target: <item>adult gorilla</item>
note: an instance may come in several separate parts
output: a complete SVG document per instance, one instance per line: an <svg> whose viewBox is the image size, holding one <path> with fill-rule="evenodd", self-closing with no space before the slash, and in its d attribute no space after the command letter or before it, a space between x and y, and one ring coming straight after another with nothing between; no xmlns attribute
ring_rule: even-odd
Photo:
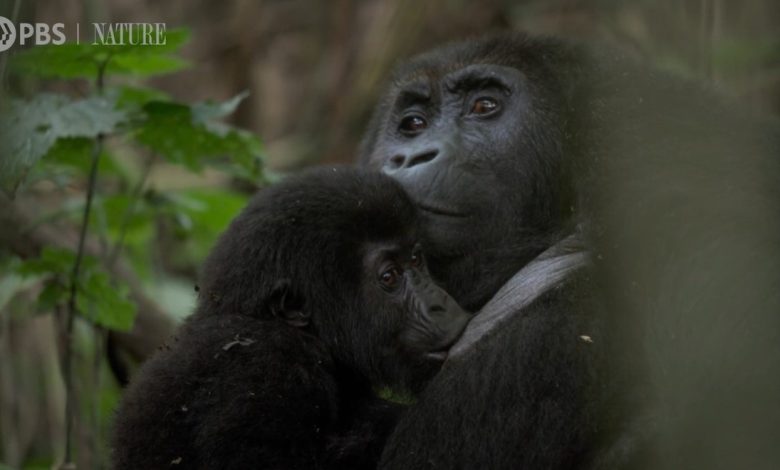
<svg viewBox="0 0 780 470"><path fill-rule="evenodd" d="M470 347L459 348L399 424L384 451L381 468L732 468L778 462L780 374L780 222L779 129L775 121L745 113L700 87L642 67L621 55L517 34L455 44L420 56L399 67L377 109L363 146L361 162L398 178L427 215L427 251L433 275L468 309L478 310L521 268L514 291L501 292L503 305L514 298L516 312ZM468 342L484 333L485 310L476 317ZM571 260L572 249L590 261Z"/></svg>

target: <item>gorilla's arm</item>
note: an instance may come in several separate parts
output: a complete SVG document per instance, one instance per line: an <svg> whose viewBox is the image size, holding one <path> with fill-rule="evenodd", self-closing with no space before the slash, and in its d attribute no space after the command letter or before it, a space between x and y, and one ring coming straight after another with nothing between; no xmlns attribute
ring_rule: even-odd
<svg viewBox="0 0 780 470"><path fill-rule="evenodd" d="M332 468L366 469L375 468L387 440L407 406L378 398L374 398L358 405L353 417L345 426L345 431L330 438L326 450L327 459L326 466Z"/></svg>
<svg viewBox="0 0 780 470"><path fill-rule="evenodd" d="M450 350L448 356L451 360L469 352L482 337L506 325L515 315L519 315L523 309L548 291L564 283L575 272L586 265L588 256L578 234L573 234L546 250L507 281L492 298L469 323L462 336Z"/></svg>
<svg viewBox="0 0 780 470"><path fill-rule="evenodd" d="M601 396L592 392L595 388L609 389L608 374L594 367L608 352L610 347L592 313L596 309L587 277L577 275L560 288L547 291L520 312L507 318L504 325L491 331L471 346L469 351L448 360L440 373L429 385L409 412L404 415L389 440L382 457L380 469L516 468L574 468L596 457L589 454L589 442L605 430L585 426L600 407ZM612 410L617 413L622 409L616 401ZM607 417L601 416L599 422L613 422ZM593 338L591 343L582 337Z"/></svg>

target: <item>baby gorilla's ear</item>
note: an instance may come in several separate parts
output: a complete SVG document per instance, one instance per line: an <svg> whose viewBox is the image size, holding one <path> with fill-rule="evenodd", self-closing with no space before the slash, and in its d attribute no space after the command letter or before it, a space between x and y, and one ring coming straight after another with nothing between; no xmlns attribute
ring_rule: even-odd
<svg viewBox="0 0 780 470"><path fill-rule="evenodd" d="M296 294L292 287L292 282L288 279L283 279L276 282L269 299L269 308L272 315L283 319L292 326L303 328L309 324L310 318L310 314L303 310L304 300L301 296Z"/></svg>

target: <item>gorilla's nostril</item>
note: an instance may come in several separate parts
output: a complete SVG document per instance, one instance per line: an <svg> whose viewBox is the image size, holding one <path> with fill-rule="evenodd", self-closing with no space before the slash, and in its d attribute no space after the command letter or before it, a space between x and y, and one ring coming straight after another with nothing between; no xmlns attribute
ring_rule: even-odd
<svg viewBox="0 0 780 470"><path fill-rule="evenodd" d="M395 155L389 159L389 163L391 167L395 169L400 168L403 164L405 160L405 157L401 155Z"/></svg>
<svg viewBox="0 0 780 470"><path fill-rule="evenodd" d="M446 309L443 306L439 305L434 305L430 307L429 308L429 313L440 313L445 312Z"/></svg>
<svg viewBox="0 0 780 470"><path fill-rule="evenodd" d="M411 157L409 162L407 166L411 167L428 162L434 159L438 154L438 149L430 151L415 155Z"/></svg>

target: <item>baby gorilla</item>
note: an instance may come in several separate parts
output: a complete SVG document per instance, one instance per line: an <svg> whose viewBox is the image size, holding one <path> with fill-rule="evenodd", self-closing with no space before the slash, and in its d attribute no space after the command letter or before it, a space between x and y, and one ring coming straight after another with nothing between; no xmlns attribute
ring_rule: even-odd
<svg viewBox="0 0 780 470"><path fill-rule="evenodd" d="M373 387L389 386L396 389L413 391L438 370L447 348L456 340L470 317L449 295L432 282L418 245L418 222L415 207L397 183L384 175L345 168L311 171L259 192L223 234L205 264L196 312L183 324L173 342L145 364L126 393L116 418L112 458L116 469L194 468L199 469L242 468L285 469L374 468L386 436L395 424L400 407L375 397Z"/></svg>

